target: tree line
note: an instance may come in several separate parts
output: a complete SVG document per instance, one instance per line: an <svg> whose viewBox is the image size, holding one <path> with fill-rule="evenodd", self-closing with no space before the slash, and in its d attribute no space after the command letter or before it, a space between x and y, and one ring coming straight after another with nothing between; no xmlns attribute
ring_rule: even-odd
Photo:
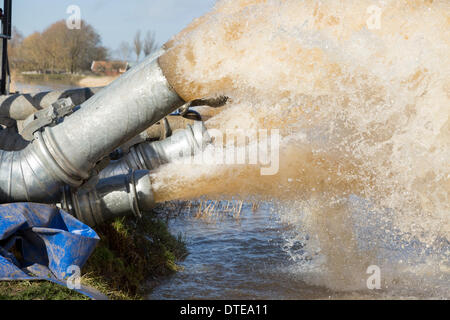
<svg viewBox="0 0 450 320"><path fill-rule="evenodd" d="M142 53L144 56L148 56L158 48L158 44L157 44L154 32L150 31L147 32L143 38L140 30L138 30L135 35L133 40L131 44L126 41L122 41L119 46L117 50L117 55L123 60L129 61L132 52L134 53L137 61L139 61Z"/></svg>
<svg viewBox="0 0 450 320"><path fill-rule="evenodd" d="M56 73L61 72L74 73L85 70L89 70L93 60L104 60L108 58L108 49L101 45L101 37L92 26L82 20L81 29L68 29L64 19L53 24L42 32L36 32L25 38L22 35L18 30L14 28L12 38L9 44L9 57L11 68L23 71L32 71Z"/></svg>
<svg viewBox="0 0 450 320"><path fill-rule="evenodd" d="M111 59L109 50L106 47L102 46L101 37L92 26L84 21L81 22L81 28L72 30L67 28L65 20L61 20L51 25L42 32L35 32L27 37L25 37L15 28L13 27L12 38L9 42L9 59L11 68L15 70L24 71L31 71L55 73L75 73L90 70L93 60L107 60ZM114 54L124 61L129 61L131 53L135 52L138 61L142 53L146 57L158 48L155 38L155 33L148 31L142 40L141 31L138 31L132 41L132 46L124 40Z"/></svg>

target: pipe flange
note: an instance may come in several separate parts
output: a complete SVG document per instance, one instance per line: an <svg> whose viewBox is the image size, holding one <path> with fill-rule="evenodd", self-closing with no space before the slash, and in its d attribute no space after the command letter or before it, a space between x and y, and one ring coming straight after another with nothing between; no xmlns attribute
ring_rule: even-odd
<svg viewBox="0 0 450 320"><path fill-rule="evenodd" d="M34 138L33 145L37 147L35 149L39 154L38 159L43 163L44 167L48 168L50 172L54 173L55 175L65 183L71 186L76 187L81 186L83 180L76 176L67 174L67 171L62 167L58 163L53 156L52 152L49 150L48 145L45 141L41 132L38 131L34 133Z"/></svg>
<svg viewBox="0 0 450 320"><path fill-rule="evenodd" d="M46 130L52 128L45 128L43 133L39 132L35 132L35 136L37 135L41 136L41 137L54 160L58 165L66 174L66 175L71 177L75 179L84 180L88 179L91 175L87 172L81 171L74 167L71 163L61 151L57 144L53 134L53 130Z"/></svg>

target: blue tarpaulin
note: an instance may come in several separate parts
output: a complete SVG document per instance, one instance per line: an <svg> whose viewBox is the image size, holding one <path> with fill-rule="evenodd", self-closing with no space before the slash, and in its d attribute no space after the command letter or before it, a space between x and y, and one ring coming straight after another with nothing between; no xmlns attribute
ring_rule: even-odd
<svg viewBox="0 0 450 320"><path fill-rule="evenodd" d="M29 203L15 203L11 204L0 205L0 280L49 280L64 285L66 280L73 275L74 267L81 269L97 245L99 238L94 230L60 209L48 205ZM96 299L95 292L81 289L77 291Z"/></svg>

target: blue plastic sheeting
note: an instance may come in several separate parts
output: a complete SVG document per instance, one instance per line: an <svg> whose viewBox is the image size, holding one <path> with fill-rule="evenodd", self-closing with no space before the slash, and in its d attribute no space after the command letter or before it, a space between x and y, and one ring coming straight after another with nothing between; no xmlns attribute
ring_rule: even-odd
<svg viewBox="0 0 450 320"><path fill-rule="evenodd" d="M100 240L94 230L58 208L41 204L23 203L0 205L0 280L48 280L64 285L63 281L71 277L74 266L82 268ZM91 297L91 293L76 290Z"/></svg>

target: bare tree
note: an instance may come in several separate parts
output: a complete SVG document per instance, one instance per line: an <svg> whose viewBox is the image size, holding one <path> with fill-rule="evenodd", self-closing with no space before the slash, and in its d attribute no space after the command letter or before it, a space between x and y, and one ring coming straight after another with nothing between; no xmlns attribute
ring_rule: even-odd
<svg viewBox="0 0 450 320"><path fill-rule="evenodd" d="M146 34L144 41L143 51L145 56L147 56L149 55L157 49L158 45L156 42L154 33L150 31L149 30Z"/></svg>
<svg viewBox="0 0 450 320"><path fill-rule="evenodd" d="M66 25L65 20L61 20L46 28L42 33L36 32L22 40L19 33L15 30L15 39L9 44L11 49L10 54L10 59L12 67L24 70L32 70L56 72L69 72L74 73L81 70L89 70L93 60L104 60L107 56L107 50L101 44L101 40L100 36L93 27L83 21L79 30L69 30Z"/></svg>
<svg viewBox="0 0 450 320"><path fill-rule="evenodd" d="M125 61L128 61L130 55L131 49L129 43L125 41L124 41L120 43L118 50L119 54L121 59Z"/></svg>
<svg viewBox="0 0 450 320"><path fill-rule="evenodd" d="M23 59L22 64L22 69L26 70L44 72L47 66L47 60L44 52L45 50L43 41L42 36L39 32L35 32L24 39L23 43L21 47L21 59Z"/></svg>
<svg viewBox="0 0 450 320"><path fill-rule="evenodd" d="M24 37L22 33L14 26L13 25L12 32L12 37L10 41L8 43L8 49L11 66L13 69L17 68L20 64L24 62L23 56L22 53L23 52L22 47L24 41Z"/></svg>
<svg viewBox="0 0 450 320"><path fill-rule="evenodd" d="M136 55L137 59L138 62L139 60L139 58L142 51L142 50L141 31L139 29L136 33L133 43L134 43L134 51Z"/></svg>
<svg viewBox="0 0 450 320"><path fill-rule="evenodd" d="M65 61L66 69L73 73L79 70L85 70L90 69L93 60L105 60L107 57L107 50L101 44L101 40L100 35L96 32L92 26L81 20L81 28L79 29L72 30L65 28L63 29L64 37L63 45L66 50L65 55L62 60Z"/></svg>

